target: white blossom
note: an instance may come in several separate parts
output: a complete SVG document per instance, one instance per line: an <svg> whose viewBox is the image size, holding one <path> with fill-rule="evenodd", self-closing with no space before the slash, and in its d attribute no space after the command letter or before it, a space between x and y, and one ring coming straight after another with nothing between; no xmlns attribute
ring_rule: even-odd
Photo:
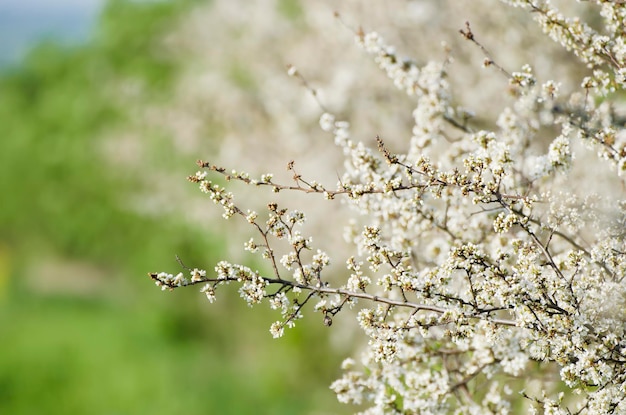
<svg viewBox="0 0 626 415"><path fill-rule="evenodd" d="M626 85L626 31L626 8L621 2L589 1L603 23L588 23L589 16L571 17L546 0L502 0L536 21L545 34L581 62L575 79L554 79L547 65L523 64L519 70L509 71L507 61L489 53L488 39L478 37L468 22L460 34L482 55L485 68L481 76L500 76L497 90L506 95L497 111L490 113L459 98L458 87L472 88L471 81L450 82L452 56L430 61L405 58L376 31L354 30L356 42L389 79L390 85L408 96L411 103L403 117L410 122L403 140L388 142L382 130L374 146L361 134L357 116L349 113L343 121L330 112L293 65L287 71L313 93L319 106L319 127L344 158L334 188L310 178L289 163L293 181L283 184L270 173L258 176L201 162L202 170L189 177L228 218L240 216L256 234L243 247L268 262L262 272L224 261L217 263L214 277L194 268L189 279L184 274L152 273L151 278L164 290L205 282L201 290L212 303L220 287L233 283L248 305L267 304L280 318L269 327L273 337L280 337L310 310L329 328L338 315L354 313L365 338L360 355L344 360L342 377L330 385L340 402L361 406L364 414L521 413L568 414L626 413L626 207L623 178L626 165L625 109L619 93ZM349 252L332 249L312 237L304 210L285 208L270 200L267 205L268 219L264 222L222 185L224 179L267 189L270 197L296 192L329 200L336 209L345 209L351 216L343 235ZM336 215L324 216L325 235L339 236ZM474 100L483 100L482 91L474 90ZM332 267L345 259L345 270ZM545 56L553 68L560 61ZM377 108L381 117L388 115L383 108Z"/></svg>

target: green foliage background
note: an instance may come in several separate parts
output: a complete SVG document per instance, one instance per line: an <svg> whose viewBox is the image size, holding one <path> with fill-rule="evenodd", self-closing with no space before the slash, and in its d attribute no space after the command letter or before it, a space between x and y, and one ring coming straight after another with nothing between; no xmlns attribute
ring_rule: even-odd
<svg viewBox="0 0 626 415"><path fill-rule="evenodd" d="M0 413L5 414L267 414L331 413L339 409L327 385L336 377L339 358L330 352L322 325L300 326L278 341L272 340L267 329L276 316L247 308L234 292L210 306L196 290L161 294L146 276L149 271L176 270L175 253L191 264L212 266L224 251L225 236L206 233L171 215L148 216L128 208L128 199L145 188L146 177L161 169L180 176L180 187L187 186L184 179L194 168L192 159L160 148L159 131L146 131L154 144L147 156L131 170L111 166L102 155L102 137L124 128L134 105L164 103L184 63L157 42L194 7L195 1L137 2L118 0L108 2L92 40L84 46L69 48L50 43L39 45L21 64L0 74L0 118L3 132L0 142L0 388ZM136 102L125 103L115 99L115 86L130 80L142 84L142 93ZM279 2L279 7L293 9L294 2Z"/></svg>

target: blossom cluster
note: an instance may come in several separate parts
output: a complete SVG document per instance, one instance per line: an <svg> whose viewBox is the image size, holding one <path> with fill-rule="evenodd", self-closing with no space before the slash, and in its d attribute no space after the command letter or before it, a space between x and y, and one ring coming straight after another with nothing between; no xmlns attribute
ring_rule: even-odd
<svg viewBox="0 0 626 415"><path fill-rule="evenodd" d="M626 137L616 98L626 85L624 74L626 4L616 1L596 1L604 30L596 30L579 18L566 18L548 1L504 0L507 4L526 9L550 37L579 58L583 70L589 71L576 90L564 92L558 80L542 80L529 64L510 72L493 57L467 24L460 34L485 54L485 69L506 77L503 88L510 96L509 104L490 122L476 118L481 109L466 110L455 106L454 91L448 79L452 56L422 65L404 58L377 33L354 30L355 41L375 62L396 87L413 99L411 138L402 151L392 151L385 137L376 136L376 147L352 138L351 125L320 106L319 125L341 151L345 163L336 185L328 186L303 178L289 161L294 183L275 182L273 174L255 176L199 160L200 171L188 178L222 208L224 218L242 217L256 233L243 247L269 262L265 273L224 261L216 265L214 277L197 268L185 274L152 273L151 278L163 289L199 284L211 303L218 287L238 283L240 296L250 305L267 303L281 318L270 326L271 335L280 337L302 317L306 304L311 303L328 327L342 310L356 309L357 321L368 340L359 364L352 358L343 361L344 376L330 386L342 403L368 406L364 414L471 414L527 412L562 414L626 413L626 208L623 173L626 168ZM307 217L302 211L284 208L272 200L267 205L267 220L255 211L241 208L222 184L223 179L269 189L272 193L301 192L340 202L353 213L354 222L346 236L354 250L344 257L346 270L343 281L330 274L331 256L302 233ZM610 192L592 186L594 170L609 170ZM584 187L574 180L583 161ZM287 74L303 79L300 71L290 66Z"/></svg>

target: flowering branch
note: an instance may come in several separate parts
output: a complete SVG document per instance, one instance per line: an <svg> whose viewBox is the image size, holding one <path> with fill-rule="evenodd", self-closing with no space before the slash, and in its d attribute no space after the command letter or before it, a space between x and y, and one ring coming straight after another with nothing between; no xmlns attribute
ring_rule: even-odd
<svg viewBox="0 0 626 415"><path fill-rule="evenodd" d="M563 93L559 81L540 82L529 64L516 71L506 71L476 38L468 23L460 33L484 52L486 66L493 66L507 78L512 101L490 126L471 125L469 113L453 105L454 95L447 78L451 57L422 66L403 58L375 32L352 31L356 41L396 86L414 101L412 137L402 152L392 152L380 136L376 136L376 149L352 139L349 122L337 120L322 104L313 88L293 65L286 68L317 100L321 113L319 124L345 156L344 170L335 187L304 178L289 161L293 183L277 183L269 173L256 178L245 172L232 171L205 161L197 161L201 171L187 178L223 210L223 218L244 217L256 233L243 247L269 261L269 276L242 265L219 261L212 277L204 270L185 268L188 274L150 273L150 277L164 290L197 285L212 303L220 287L235 284L249 306L265 303L282 315L269 329L276 338L302 318L308 304L321 314L326 327L346 308L356 308L358 323L369 340L358 370L353 359L344 360L345 375L331 386L341 402L372 405L368 413L509 413L513 407L512 388L519 392L528 407L550 413L621 413L626 411L626 260L626 207L622 175L626 168L626 139L622 120L612 108L609 94L626 87L623 59L626 54L625 7L619 2L599 1L608 31L602 35L580 20L564 17L546 1L506 0L508 4L528 10L550 36L581 59L592 71L575 92ZM332 258L301 233L306 214L268 202L265 222L256 211L244 210L221 183L225 180L285 193L295 192L321 196L352 209L354 223L347 226L346 239L353 251L332 253L345 260L346 272L328 272ZM577 155L584 160L586 173L607 164L612 168L610 179L615 185L605 196L594 192L596 184L581 186L571 178ZM533 379L539 389L525 392L525 379ZM572 390L567 399L555 392L558 387ZM579 142L594 150L577 151ZM450 130L461 136L450 141Z"/></svg>

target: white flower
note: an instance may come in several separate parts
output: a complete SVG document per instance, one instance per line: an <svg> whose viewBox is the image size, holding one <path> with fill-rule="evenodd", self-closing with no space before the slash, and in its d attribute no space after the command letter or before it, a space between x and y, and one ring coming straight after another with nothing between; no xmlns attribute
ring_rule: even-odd
<svg viewBox="0 0 626 415"><path fill-rule="evenodd" d="M331 132L334 128L335 120L335 117L331 114L327 113L323 113L320 118L319 124L323 131Z"/></svg>
<svg viewBox="0 0 626 415"><path fill-rule="evenodd" d="M284 332L284 326L280 321L276 321L271 325L270 330L271 335L272 333L273 338L279 338L283 336Z"/></svg>
<svg viewBox="0 0 626 415"><path fill-rule="evenodd" d="M202 287L200 291L205 294L209 302L212 303L216 300L215 291L214 287L210 284L207 284Z"/></svg>

